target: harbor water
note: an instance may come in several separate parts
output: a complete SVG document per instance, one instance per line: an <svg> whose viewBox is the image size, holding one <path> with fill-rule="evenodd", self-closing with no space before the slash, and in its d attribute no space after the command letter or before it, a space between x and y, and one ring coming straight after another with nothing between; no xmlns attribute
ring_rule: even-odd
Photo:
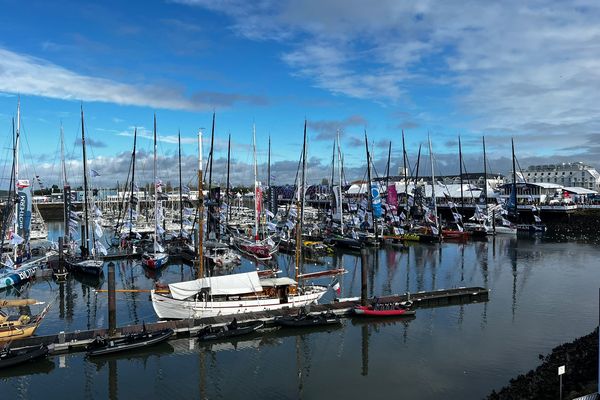
<svg viewBox="0 0 600 400"><path fill-rule="evenodd" d="M340 328L270 331L234 341L201 344L191 338L179 338L149 349L90 360L81 353L65 354L0 372L0 391L3 399L131 399L135 398L280 399L310 399L330 397L349 399L401 398L414 399L479 399L507 384L510 379L537 366L540 354L546 354L555 346L591 332L598 324L598 283L600 279L600 250L597 246L572 242L554 242L538 238L498 237L485 242L414 244L406 250L385 247L369 250L368 294L374 296L468 286L483 286L491 290L488 302L417 310L416 319L371 320L345 319ZM108 288L105 281L70 275L66 283L39 279L16 290L1 292L0 298L28 297L52 303L51 310L37 331L39 335L108 326L107 294L94 290ZM115 261L117 289L151 289L156 281L167 283L192 279L194 273L190 266L174 261L158 273L144 269L139 261ZM323 259L324 265L306 265L307 271L343 266L348 272L339 278L342 297L360 296L360 254L338 252ZM117 325L156 321L148 292L117 293ZM277 262L284 275L293 276L293 258L279 254ZM245 259L237 271L251 270L256 266ZM51 238L58 235L59 226L51 224ZM335 295L331 289L322 301L332 301ZM332 278L321 278L317 283L330 284Z"/></svg>

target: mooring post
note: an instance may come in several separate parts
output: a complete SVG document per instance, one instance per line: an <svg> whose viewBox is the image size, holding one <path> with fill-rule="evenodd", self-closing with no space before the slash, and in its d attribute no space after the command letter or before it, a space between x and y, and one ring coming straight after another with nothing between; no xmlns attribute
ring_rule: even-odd
<svg viewBox="0 0 600 400"><path fill-rule="evenodd" d="M367 263L367 250L363 244L360 251L361 259L361 305L366 306L367 304L367 272L368 268Z"/></svg>
<svg viewBox="0 0 600 400"><path fill-rule="evenodd" d="M115 285L115 265L112 261L108 265L108 302L109 324L109 335L113 337L116 333L116 308Z"/></svg>

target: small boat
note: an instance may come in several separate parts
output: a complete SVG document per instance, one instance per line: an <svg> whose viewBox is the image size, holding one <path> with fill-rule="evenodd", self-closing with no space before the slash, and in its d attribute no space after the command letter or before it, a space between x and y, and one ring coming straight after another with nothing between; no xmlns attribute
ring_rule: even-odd
<svg viewBox="0 0 600 400"><path fill-rule="evenodd" d="M49 310L50 304L48 304L39 314L31 316L29 315L9 315L3 311L0 310L0 341L8 341L25 338L33 335L33 334ZM11 304L8 306L16 306Z"/></svg>
<svg viewBox="0 0 600 400"><path fill-rule="evenodd" d="M159 269L166 265L170 256L166 253L161 253L157 252L155 253L144 253L142 256L142 261L143 265L149 268L154 269Z"/></svg>
<svg viewBox="0 0 600 400"><path fill-rule="evenodd" d="M104 261L101 259L89 258L77 258L67 258L65 261L67 269L71 272L80 273L84 274L98 277L103 274L103 269Z"/></svg>
<svg viewBox="0 0 600 400"><path fill-rule="evenodd" d="M353 310L356 315L367 316L379 317L404 316L415 316L415 311L410 310L410 304L396 303L374 303L376 304L365 306L356 306Z"/></svg>
<svg viewBox="0 0 600 400"><path fill-rule="evenodd" d="M8 347L0 350L0 368L6 368L23 363L45 357L49 351L47 346L42 344L43 345L25 347L17 349L12 349Z"/></svg>
<svg viewBox="0 0 600 400"><path fill-rule="evenodd" d="M94 341L87 346L87 356L91 357L148 347L165 341L173 335L174 331L171 329L167 329L149 332L144 329L144 332L138 333L128 334L122 337L116 338L109 338L97 336Z"/></svg>
<svg viewBox="0 0 600 400"><path fill-rule="evenodd" d="M310 327L317 326L336 325L341 323L340 318L332 312L324 313L318 314L310 314L300 313L296 315L280 317L274 320L276 324L285 327Z"/></svg>
<svg viewBox="0 0 600 400"><path fill-rule="evenodd" d="M229 324L221 326L208 326L200 330L197 336L199 341L205 341L227 339L244 335L250 334L263 327L264 323L260 321L254 321L246 323L237 323L236 318Z"/></svg>

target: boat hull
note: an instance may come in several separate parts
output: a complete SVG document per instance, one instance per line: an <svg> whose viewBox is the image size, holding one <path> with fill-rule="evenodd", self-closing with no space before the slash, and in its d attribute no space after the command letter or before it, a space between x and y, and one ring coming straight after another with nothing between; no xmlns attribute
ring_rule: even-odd
<svg viewBox="0 0 600 400"><path fill-rule="evenodd" d="M142 261L143 265L149 268L154 269L158 269L164 267L167 263L169 258L168 254L155 254L157 255L149 254L144 254L142 257Z"/></svg>
<svg viewBox="0 0 600 400"><path fill-rule="evenodd" d="M95 348L93 343L88 350L87 356L91 357L128 351L150 346L160 343L167 340L173 335L174 331L171 328L159 331L136 334L115 339L105 339L105 345L96 347Z"/></svg>
<svg viewBox="0 0 600 400"><path fill-rule="evenodd" d="M356 306L353 310L356 315L374 317L383 317L414 316L416 311L413 311L401 308L397 309L384 309L378 310L373 308L369 306Z"/></svg>
<svg viewBox="0 0 600 400"><path fill-rule="evenodd" d="M289 296L287 303L278 298L259 298L227 301L193 300L177 300L168 295L151 291L151 298L153 307L158 317L162 319L176 319L201 318L257 312L283 309L284 308L296 308L303 307L310 304L316 304L321 297L326 293L328 287L320 286L309 286L303 294Z"/></svg>
<svg viewBox="0 0 600 400"><path fill-rule="evenodd" d="M45 357L48 353L48 348L44 344L39 346L32 346L14 350L10 350L4 353L0 352L0 368L7 368L30 361Z"/></svg>
<svg viewBox="0 0 600 400"><path fill-rule="evenodd" d="M14 286L33 278L38 268L37 262L36 264L27 266L23 266L13 271L8 272L4 274L0 275L0 290L3 289Z"/></svg>
<svg viewBox="0 0 600 400"><path fill-rule="evenodd" d="M238 328L232 329L227 326L217 327L217 328L209 326L202 330L198 334L198 340L201 341L224 340L249 334L254 332L264 326L264 322L254 322L247 324L239 324Z"/></svg>

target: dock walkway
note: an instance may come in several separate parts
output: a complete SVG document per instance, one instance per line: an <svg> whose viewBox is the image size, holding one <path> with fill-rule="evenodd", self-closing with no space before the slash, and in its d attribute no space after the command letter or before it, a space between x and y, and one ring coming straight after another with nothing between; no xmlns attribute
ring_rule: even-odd
<svg viewBox="0 0 600 400"><path fill-rule="evenodd" d="M412 301L414 309L439 307L484 302L489 301L489 289L481 287L462 287L451 289L443 289L435 291L399 294L368 299L370 303L377 301L381 303ZM274 325L274 320L278 317L297 313L297 309L285 308L280 310L194 319L163 321L144 324L147 330L152 331L170 328L177 332L173 337L182 336L191 336L207 325L219 326L229 323L234 316L240 322L255 321L259 320L265 322L266 326ZM105 336L108 332L108 328L60 333L54 335L36 336L20 340L14 344L14 348L44 344L49 346L52 354L81 351L97 336ZM358 304L359 300L343 300L326 304L312 305L309 310L312 315L324 312L332 312L340 316L351 316L353 308ZM144 325L128 325L117 328L117 337L131 333L142 332Z"/></svg>

